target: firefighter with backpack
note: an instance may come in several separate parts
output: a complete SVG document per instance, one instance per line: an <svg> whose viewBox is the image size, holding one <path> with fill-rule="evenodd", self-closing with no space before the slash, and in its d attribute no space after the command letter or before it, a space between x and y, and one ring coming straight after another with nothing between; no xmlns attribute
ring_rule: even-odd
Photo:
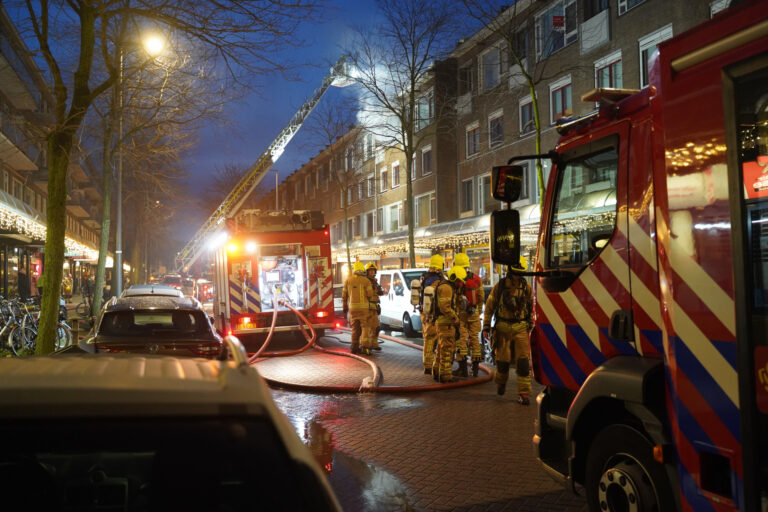
<svg viewBox="0 0 768 512"><path fill-rule="evenodd" d="M459 324L460 336L457 342L457 359L459 367L455 374L462 377L468 377L468 370L467 355L470 354L472 363L472 376L477 377L479 373L479 366L482 359L482 350L480 340L480 335L482 322L480 318L481 309L485 299L482 280L470 270L470 263L468 255L464 253L458 253L455 258L455 265L465 268L466 274L463 289L466 307L464 311L459 311Z"/></svg>
<svg viewBox="0 0 768 512"><path fill-rule="evenodd" d="M514 361L516 365L518 401L521 405L529 405L531 392L529 332L532 326L531 318L532 312L532 287L523 276L511 271L494 286L486 301L483 323L483 337L491 337L491 344L494 350L496 363L495 383L497 384L497 393L503 396L509 376L510 364ZM525 272L527 266L526 259L521 256L519 264L510 268ZM496 322L491 333L491 322L494 317Z"/></svg>
<svg viewBox="0 0 768 512"><path fill-rule="evenodd" d="M363 263L358 261L353 264L353 274L349 276L345 283L342 296L343 304L343 311L345 315L349 314L349 322L352 329L350 353L357 354L361 353L361 337L364 326L367 325L370 315L370 303L374 296L374 291L370 281L365 274L365 269Z"/></svg>
<svg viewBox="0 0 768 512"><path fill-rule="evenodd" d="M434 307L437 336L437 351L435 364L437 368L437 381L442 382L454 382L458 380L452 375L452 367L456 345L462 289L466 276L466 272L463 267L454 265L448 272L447 279L440 280L435 287L436 303Z"/></svg>
<svg viewBox="0 0 768 512"><path fill-rule="evenodd" d="M370 262L365 265L366 275L370 282L373 289L373 295L369 305L369 315L363 326L363 330L361 338L361 348L365 351L375 350L380 351L381 349L378 342L378 335L380 331L380 325L379 316L381 313L381 306L379 297L385 294L383 289L376 279L377 267L375 262Z"/></svg>
<svg viewBox="0 0 768 512"><path fill-rule="evenodd" d="M444 267L444 258L438 254L431 256L428 271L421 276L419 303L419 308L421 312L423 343L423 365L425 374L433 374L437 379L437 369L435 365L435 354L437 335L436 326L434 322L435 296L435 288L438 283L444 279L443 269Z"/></svg>

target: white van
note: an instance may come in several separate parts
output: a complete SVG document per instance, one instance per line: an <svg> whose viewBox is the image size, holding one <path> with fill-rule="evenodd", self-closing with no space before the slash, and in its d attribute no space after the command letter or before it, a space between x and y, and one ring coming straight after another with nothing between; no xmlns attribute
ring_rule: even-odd
<svg viewBox="0 0 768 512"><path fill-rule="evenodd" d="M411 337L418 336L422 329L420 315L411 303L411 296L410 285L412 280L419 279L428 270L425 268L418 268L414 269L398 269L378 270L377 278L385 293L380 299L382 311L380 317L380 322L383 326L393 328L401 328L406 336Z"/></svg>

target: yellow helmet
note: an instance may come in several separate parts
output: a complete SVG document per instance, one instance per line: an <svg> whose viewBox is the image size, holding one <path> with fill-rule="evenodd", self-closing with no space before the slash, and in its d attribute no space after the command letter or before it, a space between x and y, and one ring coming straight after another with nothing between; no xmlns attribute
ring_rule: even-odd
<svg viewBox="0 0 768 512"><path fill-rule="evenodd" d="M365 265L365 271L367 271L371 269L377 270L377 266L375 262L370 262Z"/></svg>
<svg viewBox="0 0 768 512"><path fill-rule="evenodd" d="M436 254L431 257L429 265L430 268L437 268L442 270L444 267L444 261L443 257L438 254Z"/></svg>
<svg viewBox="0 0 768 512"><path fill-rule="evenodd" d="M455 258L454 263L455 265L463 267L469 267L470 263L468 255L464 253L458 253Z"/></svg>
<svg viewBox="0 0 768 512"><path fill-rule="evenodd" d="M467 274L466 270L462 267L455 264L448 272L448 278L450 281L454 281L458 280L463 282L467 278Z"/></svg>
<svg viewBox="0 0 768 512"><path fill-rule="evenodd" d="M521 254L520 259L518 265L514 266L516 268L524 271L527 270L528 264L526 257L522 255Z"/></svg>
<svg viewBox="0 0 768 512"><path fill-rule="evenodd" d="M364 272L365 270L364 264L362 262L358 261L355 261L353 267L353 272Z"/></svg>

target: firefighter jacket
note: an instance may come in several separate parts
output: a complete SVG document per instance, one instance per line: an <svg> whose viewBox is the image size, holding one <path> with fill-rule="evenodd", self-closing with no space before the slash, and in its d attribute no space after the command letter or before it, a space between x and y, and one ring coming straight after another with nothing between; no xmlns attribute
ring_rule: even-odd
<svg viewBox="0 0 768 512"><path fill-rule="evenodd" d="M369 279L365 274L356 272L348 278L345 284L342 295L342 299L345 306L350 312L361 311L369 311L369 304L374 296L373 288Z"/></svg>
<svg viewBox="0 0 768 512"><path fill-rule="evenodd" d="M482 281L479 276L469 271L462 288L464 295L467 299L467 308L466 313L469 315L479 314L485 299Z"/></svg>
<svg viewBox="0 0 768 512"><path fill-rule="evenodd" d="M457 323L459 319L458 312L458 302L457 297L461 291L449 281L443 280L436 286L435 298L436 296L436 324L441 325L451 325Z"/></svg>
<svg viewBox="0 0 768 512"><path fill-rule="evenodd" d="M372 287L373 293L371 300L372 303L379 303L380 301L379 296L384 295L385 292L378 282L376 278L374 277L367 276L370 282Z"/></svg>
<svg viewBox="0 0 768 512"><path fill-rule="evenodd" d="M505 322L510 323L527 322L530 328L533 302L532 297L532 286L521 276L511 275L498 282L489 295L486 302L483 323L483 329L490 328L491 320L495 314L496 322Z"/></svg>

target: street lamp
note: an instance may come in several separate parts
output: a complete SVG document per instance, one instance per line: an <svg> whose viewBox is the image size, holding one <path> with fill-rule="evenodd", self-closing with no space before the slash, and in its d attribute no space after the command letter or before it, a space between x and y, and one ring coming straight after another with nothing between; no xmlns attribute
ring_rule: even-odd
<svg viewBox="0 0 768 512"><path fill-rule="evenodd" d="M119 71L117 84L118 92L118 106L119 110L118 123L118 141L117 156L118 160L117 193L117 216L115 262L113 270L115 273L115 295L120 296L122 292L123 276L122 239L122 202L123 196L122 192L123 172L123 110L124 96L123 92L124 68L124 56L123 45L119 46ZM157 33L145 34L141 42L145 52L152 58L158 57L165 47L165 39Z"/></svg>

